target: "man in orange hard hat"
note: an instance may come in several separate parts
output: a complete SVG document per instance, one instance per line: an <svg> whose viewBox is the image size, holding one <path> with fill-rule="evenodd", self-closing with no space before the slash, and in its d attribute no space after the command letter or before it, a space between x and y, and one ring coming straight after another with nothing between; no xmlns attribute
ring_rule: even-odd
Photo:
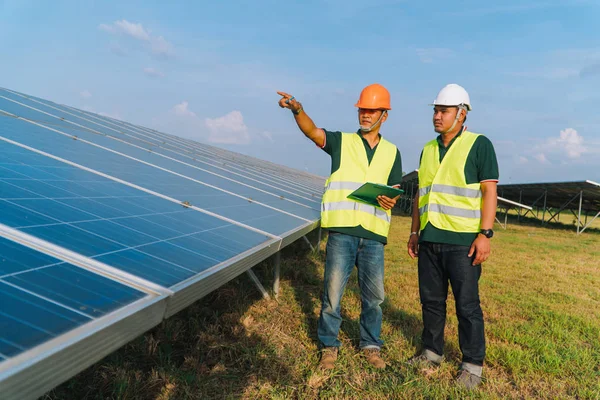
<svg viewBox="0 0 600 400"><path fill-rule="evenodd" d="M320 367L333 370L341 342L337 339L341 324L340 303L348 278L357 265L362 308L360 318L360 347L368 362L376 368L383 369L386 365L379 353L383 342L380 338L382 319L382 311L380 305L384 299L384 251L391 220L391 210L398 199L381 196L377 198L379 206L359 202L346 197L366 182L395 186L399 186L402 177L401 156L396 146L383 138L380 133L381 126L386 120L391 109L389 91L381 85L373 84L363 89L356 104L360 128L354 133L346 133L318 128L304 110L301 104L292 96L284 92L276 92L282 97L279 101L279 107L290 109L300 130L318 146L331 156L331 172L322 201L321 226L330 230L327 242L322 305L318 326L318 337L321 349Z"/></svg>

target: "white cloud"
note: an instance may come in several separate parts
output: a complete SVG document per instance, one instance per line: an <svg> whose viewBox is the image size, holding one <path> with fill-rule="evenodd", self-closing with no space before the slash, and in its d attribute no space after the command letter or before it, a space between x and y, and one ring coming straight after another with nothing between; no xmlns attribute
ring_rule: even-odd
<svg viewBox="0 0 600 400"><path fill-rule="evenodd" d="M581 159L583 154L595 152L593 143L584 143L584 139L574 128L567 128L559 132L559 137L552 137L548 138L542 143L533 147L534 156L539 162L544 163L556 163L568 164L571 161Z"/></svg>
<svg viewBox="0 0 600 400"><path fill-rule="evenodd" d="M447 59L453 57L455 53L453 50L446 48L419 48L415 50L417 54L422 63L433 63L434 61L438 61Z"/></svg>
<svg viewBox="0 0 600 400"><path fill-rule="evenodd" d="M173 54L173 48L172 44L167 41L161 36L154 38L150 41L152 52L157 55L164 56L169 56Z"/></svg>
<svg viewBox="0 0 600 400"><path fill-rule="evenodd" d="M92 95L88 90L84 90L80 92L80 96L84 99L87 99L92 97Z"/></svg>
<svg viewBox="0 0 600 400"><path fill-rule="evenodd" d="M224 116L213 119L207 118L205 120L205 124L210 133L208 140L213 143L232 144L248 144L250 141L250 137L247 126L244 124L242 112L234 110Z"/></svg>
<svg viewBox="0 0 600 400"><path fill-rule="evenodd" d="M525 164L529 162L528 158L521 156L519 156L517 160L517 164Z"/></svg>
<svg viewBox="0 0 600 400"><path fill-rule="evenodd" d="M148 76L157 78L161 78L165 76L165 74L159 70L156 69L151 67L147 67L143 69L143 72Z"/></svg>
<svg viewBox="0 0 600 400"><path fill-rule="evenodd" d="M166 40L163 36L155 36L140 23L133 23L123 19L124 20L116 21L112 25L102 24L99 25L99 29L114 35L127 36L136 40L146 43L152 53L158 56L171 56L173 53L173 47L171 43ZM122 52L120 48L118 54ZM113 52L115 51L111 48Z"/></svg>
<svg viewBox="0 0 600 400"><path fill-rule="evenodd" d="M187 101L182 101L182 102L174 106L172 110L175 114L179 116L190 117L196 117L196 114L190 110L189 111L188 105L189 105Z"/></svg>
<svg viewBox="0 0 600 400"><path fill-rule="evenodd" d="M139 40L148 41L150 40L150 34L144 28L141 23L132 23L126 20L119 21L115 21L112 25L101 24L99 27L100 29L113 34L124 34Z"/></svg>
<svg viewBox="0 0 600 400"><path fill-rule="evenodd" d="M578 134L576 130L571 128L566 129L561 131L559 138L550 138L548 141L548 147L558 150L566 152L568 158L579 158L582 154L586 152L586 148L583 144L583 137Z"/></svg>

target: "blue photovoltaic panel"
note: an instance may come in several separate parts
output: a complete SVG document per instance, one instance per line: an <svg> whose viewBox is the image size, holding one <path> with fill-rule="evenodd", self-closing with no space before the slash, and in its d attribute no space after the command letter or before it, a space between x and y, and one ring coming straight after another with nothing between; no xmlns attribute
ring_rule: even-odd
<svg viewBox="0 0 600 400"><path fill-rule="evenodd" d="M0 88L0 227L5 238L0 237L0 382L10 398L34 398L155 325L163 318L174 313L275 253L282 247L313 229L318 221L324 180L306 173L214 147ZM34 352L16 368L5 360L56 337L64 346L54 352ZM120 320L106 319L93 323L96 319L118 311ZM79 265L70 264L47 254L61 254ZM120 284L103 276L102 272L119 275ZM82 336L63 335L76 327L81 327ZM172 290L156 287L147 290L150 282ZM84 358L80 353L83 347L91 351ZM107 335L114 335L115 341L106 341ZM34 250L7 238L32 246ZM93 272L83 268L93 265Z"/></svg>
<svg viewBox="0 0 600 400"><path fill-rule="evenodd" d="M0 208L1 222L16 229L134 274L164 286L171 286L269 240L266 236L146 193L0 140Z"/></svg>
<svg viewBox="0 0 600 400"><path fill-rule="evenodd" d="M307 199L255 182L246 182L238 178L239 183L221 177L229 174L220 173L221 176L215 175L146 150L152 148L147 140L142 141L131 136L126 136L102 126L81 118L60 111L7 92L3 91L5 97L13 96L20 102L67 119L91 129L89 130L73 125L64 126L64 121L57 119L61 126L51 126L61 131L93 142L100 145L132 156L136 158L191 178L204 183L277 208L307 219L313 219L318 218L320 201ZM0 109L34 120L39 115L44 114L4 99L0 99ZM187 162L184 158L177 154L164 152L164 149L155 149L162 154L167 154L172 158ZM129 143L127 143L91 132L93 130L116 137ZM197 185L188 180L188 186L198 189ZM201 199L197 199L196 204L202 207ZM143 148L137 148L128 144L132 143ZM224 192L212 194L219 197ZM205 186L199 189L209 189ZM205 195L210 195L210 190Z"/></svg>
<svg viewBox="0 0 600 400"><path fill-rule="evenodd" d="M179 160L194 164L206 169L234 179L244 178L251 179L251 184L269 191L275 189L276 193L286 197L292 193L291 200L306 201L308 205L313 206L315 198L318 205L322 191L322 178L313 176L293 169L238 154L158 132L106 117L93 114L54 103L46 100L7 91L4 91L4 96L73 122L147 148L155 148L162 147L163 151L167 150L166 154ZM199 163L193 162L195 157Z"/></svg>
<svg viewBox="0 0 600 400"><path fill-rule="evenodd" d="M312 218L303 218L285 214L279 211L195 182L137 161L48 130L14 118L0 117L0 129L2 136L73 162L182 201L187 201L198 207L276 235L281 235L318 218L319 214L317 210L304 209L312 213ZM94 142L102 142L109 141L112 147L125 147L118 150L143 159L152 154L144 151L99 135L94 135ZM6 100L0 99L0 110ZM75 133L67 129L62 129L66 132ZM28 134L22 135L25 130Z"/></svg>
<svg viewBox="0 0 600 400"><path fill-rule="evenodd" d="M3 358L9 358L57 336L145 297L145 293L93 273L3 238L0 239L0 353Z"/></svg>
<svg viewBox="0 0 600 400"><path fill-rule="evenodd" d="M22 95L14 94L4 91L7 96L36 108L64 118L139 146L144 147L219 175L209 177L210 181L217 179L229 178L238 182L229 181L228 184L238 185L245 183L291 201L310 207L316 212L319 206L322 190L322 179L316 179L310 175L310 180L315 182L312 190L306 188L307 178L303 177L301 172L254 159L249 162L242 161L244 156L235 153L227 152L227 157L222 157L217 153L203 149L211 147L163 134L153 132L145 128L136 127L126 123L116 122L108 118L98 116L43 100L26 98ZM299 212L301 216L306 210L301 208ZM265 202L273 201L273 196ZM251 164L259 164L259 168ZM192 168L189 164L186 168Z"/></svg>

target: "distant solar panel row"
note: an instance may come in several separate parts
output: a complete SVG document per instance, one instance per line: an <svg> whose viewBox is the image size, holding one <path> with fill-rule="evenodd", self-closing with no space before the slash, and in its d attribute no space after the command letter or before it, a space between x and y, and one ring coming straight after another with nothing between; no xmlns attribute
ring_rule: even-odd
<svg viewBox="0 0 600 400"><path fill-rule="evenodd" d="M245 156L0 88L0 286L0 383L3 395L25 398L39 395L126 342L242 272L317 226L323 183L319 177ZM73 360L83 343L96 343L95 351L80 360ZM123 330L128 333L111 342L105 337ZM37 376L35 384L25 381L31 376Z"/></svg>

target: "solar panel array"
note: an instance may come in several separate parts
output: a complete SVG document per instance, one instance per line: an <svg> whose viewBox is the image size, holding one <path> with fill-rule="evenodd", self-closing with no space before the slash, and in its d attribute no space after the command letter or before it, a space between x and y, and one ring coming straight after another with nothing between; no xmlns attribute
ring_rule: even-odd
<svg viewBox="0 0 600 400"><path fill-rule="evenodd" d="M0 390L5 398L31 398L38 396L274 253L318 226L324 178L113 119L0 88L0 295Z"/></svg>
<svg viewBox="0 0 600 400"><path fill-rule="evenodd" d="M503 184L498 186L498 192L502 195L514 200L530 205L535 205L542 206L545 195L546 207L560 208L580 194L583 194L581 204L583 210L593 212L600 210L600 184L590 180L584 181L558 182L537 183Z"/></svg>

